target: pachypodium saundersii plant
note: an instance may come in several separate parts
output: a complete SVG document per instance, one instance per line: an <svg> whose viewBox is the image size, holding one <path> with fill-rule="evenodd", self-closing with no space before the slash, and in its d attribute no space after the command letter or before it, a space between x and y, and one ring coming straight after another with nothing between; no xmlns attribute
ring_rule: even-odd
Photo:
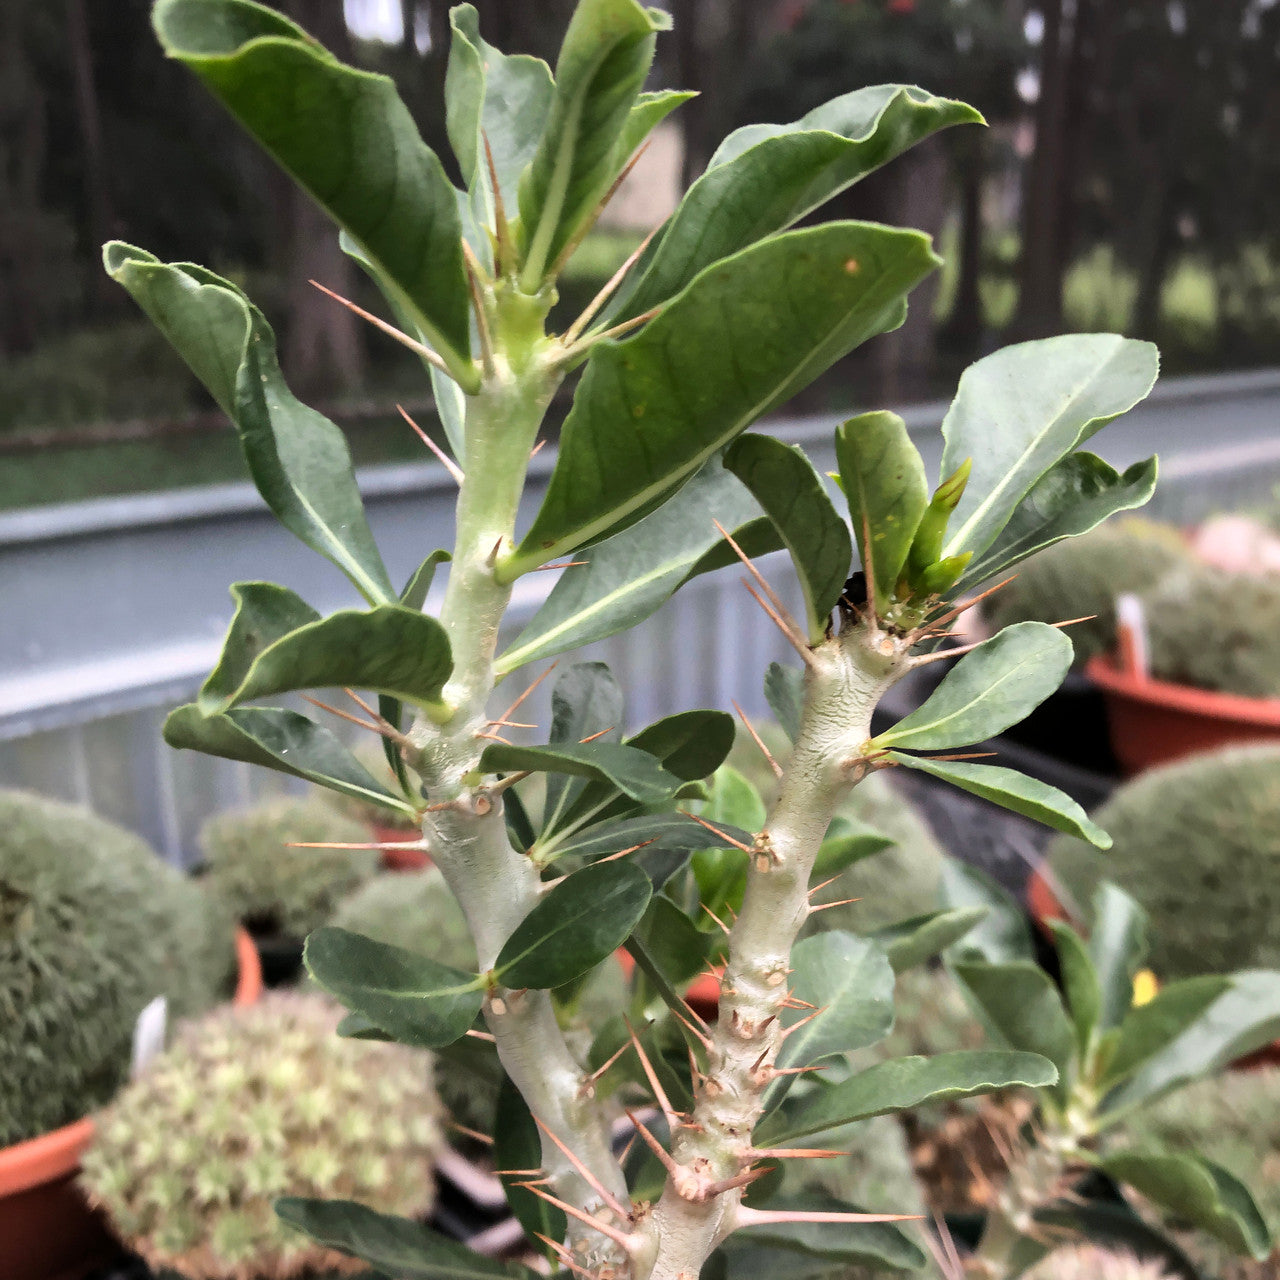
<svg viewBox="0 0 1280 1280"><path fill-rule="evenodd" d="M972 873L967 878L977 897L989 895L991 910L982 930L957 944L948 966L995 1043L1048 1056L1058 1068L1057 1081L1037 1091L1037 1112L1027 1139L1008 1151L1009 1175L987 1217L984 1235L964 1274L1001 1280L1022 1274L1064 1241L1090 1234L1123 1243L1162 1259L1172 1274L1197 1276L1180 1247L1121 1200L1080 1196L1088 1175L1100 1173L1142 1197L1176 1224L1202 1229L1235 1254L1262 1260L1273 1250L1271 1231L1248 1189L1231 1171L1195 1152L1122 1142L1126 1122L1154 1101L1220 1071L1274 1037L1280 1028L1280 972L1258 969L1171 981L1144 1004L1135 1000L1135 979L1147 959L1147 919L1136 901L1110 882L1100 884L1092 904L1092 927L1087 937L1062 920L1051 923L1061 974L1060 988L1035 962L1025 919L1011 900Z"/></svg>
<svg viewBox="0 0 1280 1280"><path fill-rule="evenodd" d="M431 553L401 591L391 581L366 523L341 432L287 390L268 322L237 287L202 268L111 243L106 268L157 322L237 426L254 481L281 523L344 571L365 603L323 618L293 592L265 582L240 583L223 654L194 704L175 711L165 729L170 744L261 764L410 815L466 915L480 964L470 973L331 927L311 935L306 958L313 976L351 1010L344 1032L489 1058L503 1081L493 1139L515 1211L558 1269L602 1280L689 1280L761 1247L911 1269L925 1257L899 1228L846 1204L772 1198L762 1176L780 1160L821 1155L791 1142L794 1107L822 1115L813 1132L924 1102L1057 1079L1048 1058L1016 1051L901 1059L849 1076L846 1055L889 1031L893 971L953 942L976 918L964 911L910 920L872 940L836 931L797 943L815 888L868 845L826 838L836 804L873 769L920 768L1060 828L1106 842L1069 798L1011 771L940 756L1005 729L1057 686L1071 659L1068 639L1044 623L1012 627L963 657L924 708L875 738L870 716L887 688L924 661L962 608L956 598L1030 553L1150 497L1154 460L1120 474L1077 445L1146 395L1157 373L1153 348L1108 335L1058 339L1000 352L967 372L945 424L944 480L933 492L901 419L871 413L840 428L835 454L865 577L856 576L850 527L804 454L747 429L861 343L902 323L908 291L938 264L925 235L856 221L794 226L838 192L941 128L979 121L973 109L898 85L852 91L788 126L751 126L730 136L675 211L565 333L546 331L557 278L650 131L686 95L642 91L664 14L628 0L580 0L555 68L487 45L471 5L453 9L446 125L464 188L454 188L386 79L341 65L287 18L247 0L158 0L153 19L160 39L339 224L343 243L384 294L391 318L376 323L420 355L431 380L459 486L455 546ZM555 688L550 740L534 746L507 741L520 701L493 717L494 687L527 665L613 634L651 614L685 582L743 558L762 606L794 646L803 667L773 672L769 688L794 737L777 802L752 832L684 813L731 747L733 721L717 710L676 713L623 740L620 692L595 663L566 669ZM280 1212L321 1240L395 1275L507 1274L428 1231L351 1204L290 1200ZM398 785L382 786L319 720L259 700L327 686L369 691L365 725L383 736ZM578 985L622 945L636 961L631 1000L582 1053L568 1030ZM553 392L581 369L550 482L530 523L516 525L529 460ZM689 858L714 845L729 876L746 875L737 919L713 950ZM516 581L567 559L569 564L524 632L503 646L498 635ZM804 618L793 619L749 559L785 547L803 587ZM718 953L725 963L718 1018L711 1026L683 1003L678 987ZM658 1118L633 1122L652 1160L638 1170L613 1152L609 1124L634 1099ZM435 569L449 572L437 617L422 612ZM527 788L545 777L540 807Z"/></svg>

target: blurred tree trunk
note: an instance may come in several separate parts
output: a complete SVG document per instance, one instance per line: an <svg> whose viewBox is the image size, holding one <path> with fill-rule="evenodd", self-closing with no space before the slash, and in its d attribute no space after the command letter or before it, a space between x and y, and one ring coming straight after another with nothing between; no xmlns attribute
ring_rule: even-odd
<svg viewBox="0 0 1280 1280"><path fill-rule="evenodd" d="M975 358L981 350L984 325L981 292L984 241L982 204L987 165L987 142L985 134L974 130L951 139L953 164L959 196L957 250L959 262L956 291L952 310L941 337L952 352L969 360Z"/></svg>

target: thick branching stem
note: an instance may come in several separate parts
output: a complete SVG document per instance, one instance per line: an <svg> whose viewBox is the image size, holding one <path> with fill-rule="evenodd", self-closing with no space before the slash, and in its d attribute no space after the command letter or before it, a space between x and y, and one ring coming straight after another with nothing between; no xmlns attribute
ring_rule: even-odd
<svg viewBox="0 0 1280 1280"><path fill-rule="evenodd" d="M647 1280L686 1280L698 1276L708 1255L738 1224L736 1216L743 1188L717 1189L747 1171L755 1159L752 1138L783 1035L791 948L811 909L807 892L815 858L837 804L868 770L863 749L870 736L871 715L882 695L907 669L909 642L867 622L817 646L807 667L802 723L778 800L755 844L744 903L732 930L719 1014L690 1126L680 1129L672 1150L677 1166L655 1211L649 1231L652 1249L637 1273Z"/></svg>

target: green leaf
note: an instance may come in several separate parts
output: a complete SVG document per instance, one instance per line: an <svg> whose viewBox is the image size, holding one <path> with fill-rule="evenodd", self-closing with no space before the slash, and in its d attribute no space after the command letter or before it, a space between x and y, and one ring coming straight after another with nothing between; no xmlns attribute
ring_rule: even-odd
<svg viewBox="0 0 1280 1280"><path fill-rule="evenodd" d="M694 91L660 90L640 94L631 109L616 149L617 156L624 161L628 160L662 121L680 106L699 95Z"/></svg>
<svg viewBox="0 0 1280 1280"><path fill-rule="evenodd" d="M994 963L1034 959L1035 951L1026 916L1019 902L986 872L953 859L945 859L941 869L939 898L943 906L952 909L983 908L986 914L982 921L964 936L963 944L955 950L966 958L976 957Z"/></svg>
<svg viewBox="0 0 1280 1280"><path fill-rule="evenodd" d="M994 542L1024 498L1041 477L1094 433L1142 400L1152 388L1158 372L1158 352L1153 345L1107 334L1062 336L1010 346L974 364L962 376L958 392L942 426L945 442L941 474L949 474L968 457L974 460L968 487L952 519L945 554L954 555L969 551L978 557Z"/></svg>
<svg viewBox="0 0 1280 1280"><path fill-rule="evenodd" d="M835 440L840 482L849 504L851 519L868 582L874 578L877 609L887 611L897 581L904 568L915 534L930 501L922 458L909 436L904 420L890 412L872 412L848 420L837 429Z"/></svg>
<svg viewBox="0 0 1280 1280"><path fill-rule="evenodd" d="M506 674L532 661L581 647L633 627L652 614L690 579L723 566L729 559L716 549L727 549L713 521L718 520L753 557L782 548L777 531L739 481L713 456L668 503L621 532L574 554L577 565L564 571L532 620L496 662L497 673Z"/></svg>
<svg viewBox="0 0 1280 1280"><path fill-rule="evenodd" d="M1047 471L1021 500L991 545L969 564L957 585L961 591L1001 574L1028 557L1063 539L1087 533L1112 515L1143 506L1151 499L1157 479L1158 465L1156 457L1132 465L1122 474L1094 454L1082 451L1067 455Z"/></svg>
<svg viewBox="0 0 1280 1280"><path fill-rule="evenodd" d="M588 744L571 743L537 746L495 744L488 746L482 754L479 767L482 773L504 773L526 771L561 773L609 782L620 791L643 804L657 804L670 801L681 786L681 780L668 773L647 753L630 746L593 742Z"/></svg>
<svg viewBox="0 0 1280 1280"><path fill-rule="evenodd" d="M543 897L505 943L493 968L506 987L546 989L560 987L602 962L625 942L647 908L652 892L651 880L637 867L625 861L596 863L566 877Z"/></svg>
<svg viewBox="0 0 1280 1280"><path fill-rule="evenodd" d="M528 293L541 288L547 271L594 212L630 155L619 153L631 114L653 59L656 32L669 24L669 19L630 0L582 0L575 9L557 60L554 90L545 127L529 169L519 185L519 211L525 234L525 269L521 283Z"/></svg>
<svg viewBox="0 0 1280 1280"><path fill-rule="evenodd" d="M987 907L973 907L965 909L942 910L908 918L878 930L872 935L874 941L884 949L896 975L923 964L960 940L988 915Z"/></svg>
<svg viewBox="0 0 1280 1280"><path fill-rule="evenodd" d="M341 1020L336 1030L338 1037L388 1043L395 1039L361 1014L347 1013Z"/></svg>
<svg viewBox="0 0 1280 1280"><path fill-rule="evenodd" d="M719 147L706 173L692 186L664 231L637 287L615 318L636 316L674 297L704 268L796 223L815 208L936 131L957 124L981 121L979 114L963 104L931 97L920 90L894 84L860 89L826 103L791 125L751 125L732 134Z"/></svg>
<svg viewBox="0 0 1280 1280"><path fill-rule="evenodd" d="M817 472L798 446L789 446L767 435L743 435L726 450L724 465L742 481L775 525L792 558L803 589L808 619L809 639L820 642L850 571L853 547L845 523L837 513Z"/></svg>
<svg viewBox="0 0 1280 1280"><path fill-rule="evenodd" d="M484 148L486 138L491 150L500 193L506 209L515 212L518 179L532 159L542 135L554 89L550 68L540 59L524 55L507 56L481 38L477 11L473 4L462 4L450 9L451 41L445 88L446 122L449 140L468 188L481 194L486 226L494 227L495 203Z"/></svg>
<svg viewBox="0 0 1280 1280"><path fill-rule="evenodd" d="M761 1124L756 1140L761 1147L788 1144L811 1135L879 1115L910 1110L929 1103L939 1103L1015 1087L1046 1088L1056 1083L1058 1071L1048 1059L1036 1053L985 1050L942 1053L931 1057L912 1056L876 1064L836 1084L819 1088L788 1104Z"/></svg>
<svg viewBox="0 0 1280 1280"><path fill-rule="evenodd" d="M865 859L894 846L896 842L893 838L844 818L836 818L833 822L817 852L810 877L811 881L820 883Z"/></svg>
<svg viewBox="0 0 1280 1280"><path fill-rule="evenodd" d="M254 483L276 517L293 534L338 566L370 603L394 602L396 595L371 534L356 485L346 438L337 426L293 397L279 371L274 334L261 314L234 285L193 264L164 264L147 252L116 241L104 247L104 261L108 274L128 291L175 348L235 425ZM212 10L219 0L207 0Z"/></svg>
<svg viewBox="0 0 1280 1280"><path fill-rule="evenodd" d="M1087 1053L1101 1016L1102 994L1099 978L1085 943L1070 926L1061 921L1050 921L1049 926L1054 934L1066 1005L1076 1031L1077 1050L1082 1060Z"/></svg>
<svg viewBox="0 0 1280 1280"><path fill-rule="evenodd" d="M1099 1166L1103 1171L1134 1188L1172 1214L1180 1222L1192 1224L1227 1244L1237 1253L1262 1261L1269 1256L1272 1246L1270 1231L1248 1188L1229 1171L1208 1160L1193 1155L1128 1150L1105 1157Z"/></svg>
<svg viewBox="0 0 1280 1280"><path fill-rule="evenodd" d="M891 750L888 757L901 766L930 774L1000 806L1024 815L1062 832L1081 838L1101 849L1109 848L1112 842L1110 836L1090 820L1078 804L1062 791L1009 768L911 756Z"/></svg>
<svg viewBox="0 0 1280 1280"><path fill-rule="evenodd" d="M438 566L451 560L451 554L444 550L435 550L419 566L400 593L400 603L405 607L412 610L421 611L424 606Z"/></svg>
<svg viewBox="0 0 1280 1280"><path fill-rule="evenodd" d="M287 18L248 0L157 0L151 19L166 53L186 64L276 161L357 243L387 290L396 293L462 384L474 392L479 379L470 358L469 299L461 252L461 231L455 193L437 157L422 141L390 78L344 66Z"/></svg>
<svg viewBox="0 0 1280 1280"><path fill-rule="evenodd" d="M416 808L403 797L396 795L380 784L332 732L296 712L275 708L243 708L208 717L193 703L176 708L165 721L163 737L171 747L199 751L213 756L255 764L308 781L350 797L372 802L411 816Z"/></svg>
<svg viewBox="0 0 1280 1280"><path fill-rule="evenodd" d="M552 723L549 733L550 745L577 744L590 739L589 745L617 744L621 741L624 710L622 692L607 665L600 662L574 663L559 676L552 690ZM554 831L587 785L586 778L553 771L547 778L543 822L543 831Z"/></svg>
<svg viewBox="0 0 1280 1280"><path fill-rule="evenodd" d="M647 953L673 987L680 987L692 980L706 965L713 940L709 935L699 930L684 911L667 897L660 895L653 898L635 933Z"/></svg>
<svg viewBox="0 0 1280 1280"><path fill-rule="evenodd" d="M1023 719L1061 685L1073 660L1073 645L1060 630L1040 622L1023 622L1008 627L961 658L922 706L872 741L875 746L895 746L918 750L944 750L988 740Z"/></svg>
<svg viewBox="0 0 1280 1280"><path fill-rule="evenodd" d="M478 1255L463 1245L417 1223L401 1218L382 1214L352 1201L284 1197L274 1202L277 1216L327 1247L359 1259L399 1280L535 1280L536 1273L524 1266Z"/></svg>
<svg viewBox="0 0 1280 1280"><path fill-rule="evenodd" d="M1040 1054L1054 1064L1060 1076L1054 1092L1061 1102L1068 1097L1076 1066L1075 1033L1058 992L1049 976L1032 961L1018 961L1002 964L962 961L952 964L952 971L989 1034L1012 1049Z"/></svg>
<svg viewBox="0 0 1280 1280"><path fill-rule="evenodd" d="M893 1024L894 973L883 950L873 942L838 930L804 937L791 951L791 982L796 998L822 1011L787 1037L777 1056L778 1067L810 1065L832 1055L845 1053L872 1045L887 1035ZM781 1016L784 1027L793 1027L812 1011L786 1009Z"/></svg>
<svg viewBox="0 0 1280 1280"><path fill-rule="evenodd" d="M1142 1064L1129 1080L1112 1091L1104 1100L1104 1123L1109 1125L1119 1120L1134 1107L1216 1071L1280 1036L1280 971L1252 970L1230 975L1230 987L1162 1049Z"/></svg>
<svg viewBox="0 0 1280 1280"><path fill-rule="evenodd" d="M767 669L764 682L764 689L766 700L779 724L793 743L799 735L804 705L804 673L802 669L789 666L773 661Z"/></svg>
<svg viewBox="0 0 1280 1280"><path fill-rule="evenodd" d="M319 621L321 615L290 590L269 582L234 583L230 589L236 608L218 663L200 688L199 703L202 710L212 713L226 706L247 676L253 664L265 649L294 630Z"/></svg>
<svg viewBox="0 0 1280 1280"><path fill-rule="evenodd" d="M353 1012L360 1014L403 1044L430 1049L452 1043L467 1032L482 1007L483 981L476 975L453 969L412 951L378 942L362 935L329 925L310 933L303 950L306 967L317 983Z"/></svg>
<svg viewBox="0 0 1280 1280"><path fill-rule="evenodd" d="M1132 1008L1134 979L1147 954L1146 930L1148 917L1135 900L1112 883L1103 881L1098 887L1092 903L1092 923L1087 945L1098 978L1101 995L1099 1025L1104 1031L1119 1026Z"/></svg>
<svg viewBox="0 0 1280 1280"><path fill-rule="evenodd" d="M639 520L759 417L785 401L860 343L903 322L906 292L938 263L925 236L866 224L833 223L772 238L706 270L654 320L632 337L596 343L562 431L559 455L541 509L516 551L498 563L497 574L504 581Z"/></svg>
<svg viewBox="0 0 1280 1280"><path fill-rule="evenodd" d="M555 858L570 856L597 859L641 843L652 842L637 855L642 863L646 855L661 852L677 852L688 853L721 844L726 847L734 840L749 843L752 837L748 832L726 824L718 824L718 828L726 834L720 842L714 834L682 813L674 812L639 816L592 826L555 846Z"/></svg>
<svg viewBox="0 0 1280 1280"><path fill-rule="evenodd" d="M283 692L312 688L347 687L366 689L422 704L436 704L452 668L449 642L441 625L435 619L397 605L382 605L368 611L344 610L291 631L260 649L235 687L206 685L201 694L202 705L212 713L240 702ZM232 673L241 665L237 657L228 667Z"/></svg>
<svg viewBox="0 0 1280 1280"><path fill-rule="evenodd" d="M927 1262L925 1254L899 1227L890 1223L847 1223L835 1226L829 1223L784 1222L748 1226L735 1233L733 1239L749 1247L774 1246L829 1260L891 1268L896 1271L917 1270ZM769 1202L769 1211L865 1212L858 1206L842 1201L822 1191L812 1190L797 1196L776 1197Z"/></svg>
<svg viewBox="0 0 1280 1280"><path fill-rule="evenodd" d="M542 1137L528 1106L510 1078L504 1075L498 1094L493 1131L493 1159L497 1169L536 1169L543 1165ZM526 1177L499 1174L512 1212L524 1229L530 1244L534 1243L537 1232L558 1242L564 1240L567 1228L567 1218L563 1210L549 1204L540 1196L520 1185ZM540 1246L549 1253L548 1246Z"/></svg>

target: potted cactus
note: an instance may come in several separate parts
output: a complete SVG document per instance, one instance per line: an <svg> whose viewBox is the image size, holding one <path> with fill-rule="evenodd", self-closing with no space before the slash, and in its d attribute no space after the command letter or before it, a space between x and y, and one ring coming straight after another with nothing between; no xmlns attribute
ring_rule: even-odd
<svg viewBox="0 0 1280 1280"><path fill-rule="evenodd" d="M199 886L166 865L138 838L83 810L22 792L0 792L0 1023L0 1274L8 1280L43 1280L78 1266L110 1246L71 1183L81 1154L94 1129L90 1115L109 1100L129 1074L135 1020L154 996L165 995L173 1015L198 1013L229 993L237 959L231 914ZM248 948L249 969L241 975L244 999L255 989L252 947Z"/></svg>
<svg viewBox="0 0 1280 1280"><path fill-rule="evenodd" d="M368 840L368 830L318 797L294 798L285 797L215 815L206 821L199 835L206 881L251 935L261 957L266 985L275 986L294 981L301 970L303 940L312 930L327 922L341 900L361 887L378 869L378 856Z"/></svg>
<svg viewBox="0 0 1280 1280"><path fill-rule="evenodd" d="M350 1259L314 1242L276 1218L272 1202L286 1192L347 1197L414 1218L427 1216L434 1201L433 1169L442 1141L427 1061L404 1047L336 1037L341 1011L320 996L275 992L250 1007L225 1007L181 1027L173 1045L120 1093L99 1119L95 1139L84 1155L81 1185L124 1242L161 1274L172 1271L187 1280L290 1280L356 1271Z"/></svg>

